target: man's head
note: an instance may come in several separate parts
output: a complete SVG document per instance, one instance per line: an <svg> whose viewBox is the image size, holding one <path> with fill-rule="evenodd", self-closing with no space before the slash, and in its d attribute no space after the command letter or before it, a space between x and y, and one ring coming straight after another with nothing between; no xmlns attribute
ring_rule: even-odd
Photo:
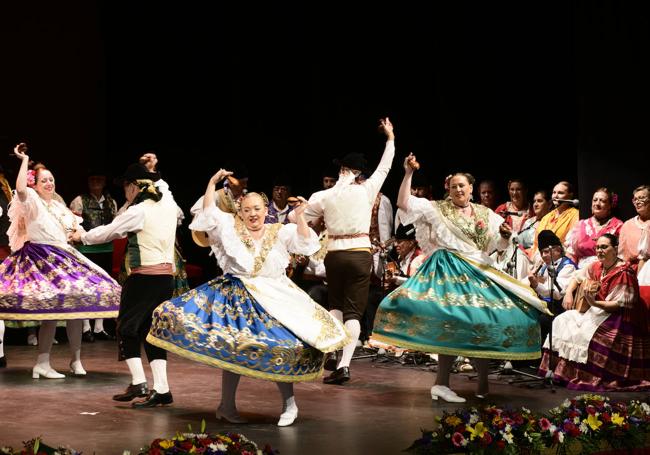
<svg viewBox="0 0 650 455"><path fill-rule="evenodd" d="M95 171L91 171L88 175L87 179L88 189L91 194L100 194L105 190L107 178L102 172Z"/></svg>
<svg viewBox="0 0 650 455"><path fill-rule="evenodd" d="M272 194L272 199L276 206L281 209L285 208L287 204L287 200L291 194L291 185L288 178L283 176L279 176L274 179Z"/></svg>
<svg viewBox="0 0 650 455"><path fill-rule="evenodd" d="M481 205L485 206L491 209L496 208L496 198L495 185L493 181L489 180L484 180L479 185L479 189L480 201Z"/></svg>
<svg viewBox="0 0 650 455"><path fill-rule="evenodd" d="M563 256L563 248L560 240L552 230L542 230L538 235L538 245L541 256L544 262L548 265L551 261L555 262Z"/></svg>
<svg viewBox="0 0 650 455"><path fill-rule="evenodd" d="M346 175L350 173L354 174L356 178L360 174L365 170L367 166L367 162L363 154L359 153L348 153L341 159L335 159L334 164L340 167L339 175Z"/></svg>
<svg viewBox="0 0 650 455"><path fill-rule="evenodd" d="M400 259L406 257L409 253L415 249L417 245L417 241L415 239L415 229L412 224L404 225L400 224L397 229L395 236L395 247Z"/></svg>

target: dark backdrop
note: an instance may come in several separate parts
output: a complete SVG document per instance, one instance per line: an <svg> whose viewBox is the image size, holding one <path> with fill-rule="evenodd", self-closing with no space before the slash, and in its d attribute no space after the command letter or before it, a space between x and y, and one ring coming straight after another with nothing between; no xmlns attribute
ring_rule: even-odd
<svg viewBox="0 0 650 455"><path fill-rule="evenodd" d="M87 169L103 167L115 176L144 151L155 150L161 159L160 167L185 212L202 192L211 173L237 158L250 168L250 188L269 192L274 175L284 171L293 179L295 192L307 196L319 187L320 169L349 151L363 151L374 166L384 146L376 127L379 117L390 116L396 126L398 158L383 190L394 202L401 175L401 158L410 151L416 154L439 197L444 176L456 170L496 180L504 198L507 179L519 175L533 188L549 188L563 178L578 183L583 215L588 215L591 192L602 183L622 193L621 217L631 217L630 190L648 179L648 49L648 12L638 5L603 2L539 4L483 2L376 9L358 12L323 4L317 13L277 6L226 13L188 2L168 5L145 2L76 1L5 7L0 13L3 62L0 89L0 162L11 171L17 164L8 154L15 142L28 141L33 158L46 162L56 175L58 190L68 201L84 188ZM199 254L184 236L190 256Z"/></svg>

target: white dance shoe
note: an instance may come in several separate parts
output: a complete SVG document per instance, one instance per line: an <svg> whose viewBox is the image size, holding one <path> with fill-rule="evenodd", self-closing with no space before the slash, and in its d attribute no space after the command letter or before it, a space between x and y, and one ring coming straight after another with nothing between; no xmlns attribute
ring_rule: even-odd
<svg viewBox="0 0 650 455"><path fill-rule="evenodd" d="M293 424L298 415L298 410L297 406L293 406L288 408L285 412L282 413L278 422L276 426L283 427L289 426Z"/></svg>
<svg viewBox="0 0 650 455"><path fill-rule="evenodd" d="M222 419L230 423L239 424L248 423L247 419L241 416L235 408L231 410L227 410L221 406L219 406L216 412L216 416L218 419Z"/></svg>
<svg viewBox="0 0 650 455"><path fill-rule="evenodd" d="M34 365L32 372L32 376L34 379L38 379L42 377L49 379L60 379L65 378L65 375L59 373L50 367L46 368L40 365Z"/></svg>
<svg viewBox="0 0 650 455"><path fill-rule="evenodd" d="M435 385L431 389L431 396L433 400L438 400L439 397L448 402L461 403L466 402L465 398L459 396L447 386Z"/></svg>
<svg viewBox="0 0 650 455"><path fill-rule="evenodd" d="M75 376L86 376L87 373L83 367L81 363L81 361L71 361L69 367L70 365L70 372Z"/></svg>

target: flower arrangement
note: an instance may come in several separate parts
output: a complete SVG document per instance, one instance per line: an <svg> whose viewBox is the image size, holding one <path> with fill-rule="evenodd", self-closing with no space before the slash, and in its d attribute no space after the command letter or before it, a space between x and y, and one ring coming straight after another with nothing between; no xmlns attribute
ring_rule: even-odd
<svg viewBox="0 0 650 455"><path fill-rule="evenodd" d="M81 452L75 450L67 447L62 447L54 448L43 443L40 437L38 437L23 443L23 448L18 450L8 447L0 447L0 455L81 455Z"/></svg>
<svg viewBox="0 0 650 455"><path fill-rule="evenodd" d="M205 421L202 421L200 433L193 433L191 425L188 426L189 432L183 433L177 433L175 437L164 439L156 439L148 446L141 449L139 455L173 455L193 454L216 455L275 455L279 453L267 445L260 449L257 444L240 434L235 433L217 434L210 435L205 432Z"/></svg>
<svg viewBox="0 0 650 455"><path fill-rule="evenodd" d="M628 449L645 446L650 436L650 407L649 403L633 400L627 403L619 402L612 403L607 397L591 394L584 394L568 400L544 414L535 414L525 408L513 410L489 406L480 410L475 408L457 410L451 413L445 412L436 419L438 425L434 431L422 431L422 437L414 442L407 450L418 454L457 453L499 454L540 453L549 450L563 455L579 446L578 453L592 453L609 446L615 449Z"/></svg>

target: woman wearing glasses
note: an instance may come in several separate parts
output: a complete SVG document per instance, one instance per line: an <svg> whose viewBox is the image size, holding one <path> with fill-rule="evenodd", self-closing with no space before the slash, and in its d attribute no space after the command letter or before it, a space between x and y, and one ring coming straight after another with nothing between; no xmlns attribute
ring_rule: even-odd
<svg viewBox="0 0 650 455"><path fill-rule="evenodd" d="M633 197L632 202L638 215L626 221L620 231L619 252L620 257L636 266L637 273L640 289L640 298L644 301L647 308L650 308L650 266L646 266L646 262L650 256L650 185L643 185L636 188L633 192Z"/></svg>

